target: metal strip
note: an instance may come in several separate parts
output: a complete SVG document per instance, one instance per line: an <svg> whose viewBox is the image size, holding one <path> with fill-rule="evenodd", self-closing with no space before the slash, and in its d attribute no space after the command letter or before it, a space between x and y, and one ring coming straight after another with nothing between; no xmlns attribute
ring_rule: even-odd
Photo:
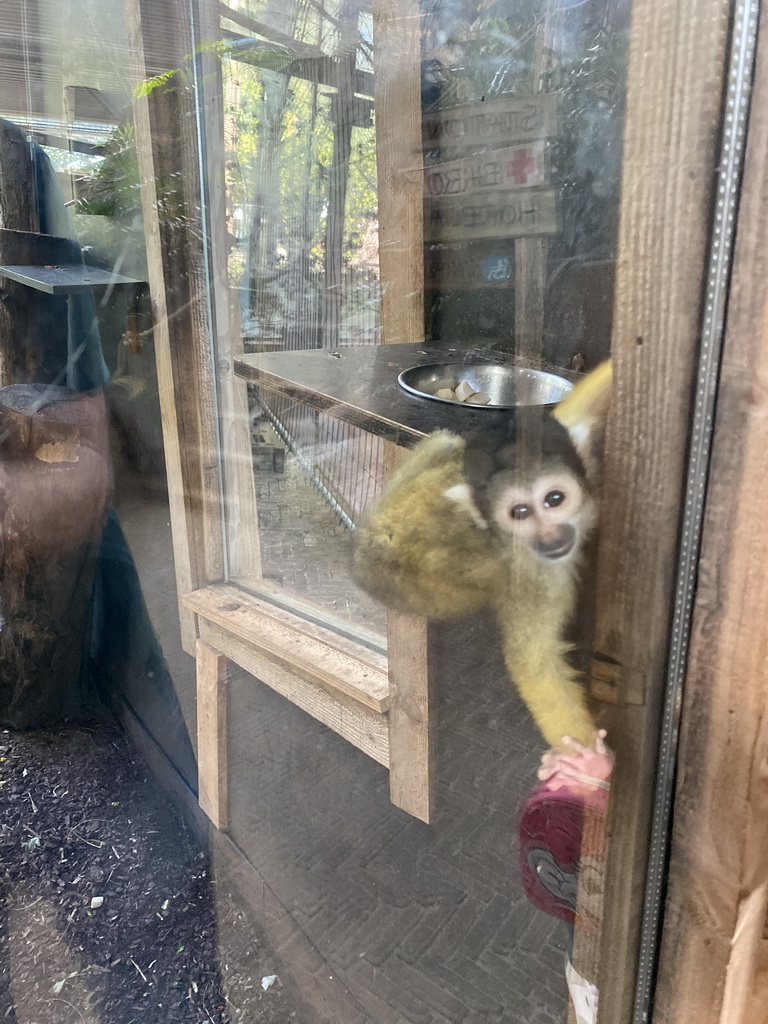
<svg viewBox="0 0 768 1024"><path fill-rule="evenodd" d="M735 5L732 33L720 160L703 319L681 535L660 744L633 1017L633 1024L647 1024L650 1018L663 911L670 817L673 797L682 693L690 641L691 622L704 511L718 376L734 244L738 200L748 118L760 0L742 0Z"/></svg>

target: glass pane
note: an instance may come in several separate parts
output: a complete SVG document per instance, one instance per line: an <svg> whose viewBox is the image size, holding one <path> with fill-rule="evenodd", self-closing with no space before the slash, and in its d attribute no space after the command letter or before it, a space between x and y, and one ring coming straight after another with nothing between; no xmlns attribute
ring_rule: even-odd
<svg viewBox="0 0 768 1024"><path fill-rule="evenodd" d="M333 351L341 347L378 345L380 338L376 155L372 92L372 22L370 13L356 9L280 3L265 5L258 17L275 41L249 37L238 20L224 20L225 45L222 74L227 159L227 204L232 245L229 257L230 280L237 289L245 353ZM356 588L350 575L349 532L380 491L383 473L382 440L293 397L256 386L249 388L262 576L256 584L312 601L333 619L349 620L384 634L384 611Z"/></svg>
<svg viewBox="0 0 768 1024"><path fill-rule="evenodd" d="M96 1024L182 1021L362 1024L596 1024L600 922L641 908L602 905L611 760L586 699L585 672L592 656L601 430L605 420L620 207L630 0L31 0L7 0L0 30L0 434L0 726L0 998L0 1018Z"/></svg>
<svg viewBox="0 0 768 1024"><path fill-rule="evenodd" d="M357 1013L377 1022L568 1019L569 1000L592 1022L604 851L601 847L611 761L598 742L585 771L595 776L578 795L536 784L537 769L547 745L559 744L565 731L595 743L594 728L560 651L574 640L573 666L586 666L590 654L590 597L587 589L566 608L542 605L537 619L563 614L527 651L532 672L518 652L528 611L514 591L546 591L552 565L573 542L558 526L529 577L511 560L503 605L487 597L500 578L507 526L496 561L484 545L498 525L479 486L469 519L481 540L460 531L468 506L440 506L442 491L415 505L406 492L394 499L389 520L386 482L422 436L443 427L468 443L487 427L495 438L527 414L506 406L552 404L609 355L621 177L629 3L588 2L364 4L268 1L230 10L222 21L221 103L226 154L228 277L238 318L236 373L248 382L260 564L251 575L230 572L230 580L308 621L369 642L363 628L385 635L387 609L417 616L389 619L388 650L406 719L428 717L438 734L438 753L429 787L436 806L425 833L413 794L430 774L402 737L394 683L389 692L388 775L362 762L353 744L314 745L316 724L281 699L243 681L230 690L236 723L230 736L230 833L294 916L288 929L304 950L293 978L310 986L308 946L322 950L331 990L325 994L338 1020ZM593 485L571 447L566 466L591 522ZM274 729L248 725L265 714L298 744L293 758L273 760ZM525 465L548 465L540 424L520 438ZM242 504L229 495L228 543L242 543ZM542 497L552 508L572 499L551 479ZM436 486L448 491L463 478L435 474ZM525 397L520 372L544 388ZM380 545L402 543L388 565ZM415 370L456 363L421 380ZM401 789L399 758L411 783Z"/></svg>

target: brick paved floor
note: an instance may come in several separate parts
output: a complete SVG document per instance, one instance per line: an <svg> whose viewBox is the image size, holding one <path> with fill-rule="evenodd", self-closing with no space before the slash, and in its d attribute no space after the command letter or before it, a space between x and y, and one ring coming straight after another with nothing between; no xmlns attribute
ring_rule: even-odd
<svg viewBox="0 0 768 1024"><path fill-rule="evenodd" d="M386 616L383 608L357 588L349 572L351 531L343 526L315 487L310 484L305 473L292 454L286 453L284 473L277 473L271 468L259 468L255 474L263 575L284 586L287 591L309 600L334 615L383 634L386 628ZM280 441L266 423L259 423L259 432L271 444L280 445Z"/></svg>
<svg viewBox="0 0 768 1024"><path fill-rule="evenodd" d="M310 1018L335 1024L563 1024L566 1014L564 960L568 939L566 926L532 908L522 893L516 858L516 813L523 797L533 783L541 745L526 712L508 686L494 633L481 622L443 630L436 649L439 682L436 695L437 815L429 827L390 805L386 771L278 695L247 680L234 681L230 691L230 756L231 834L282 908L269 922L268 933L310 1006L317 979L334 978L340 987L331 1011Z"/></svg>
<svg viewBox="0 0 768 1024"><path fill-rule="evenodd" d="M533 784L542 741L507 680L495 631L485 622L443 627L434 648L438 684L435 701L437 775L435 823L427 826L389 804L387 771L276 693L243 674L235 674L229 689L230 837L252 866L244 870L218 867L219 885L246 885L252 908L278 960L280 979L303 1008L301 1024L565 1024L567 999L563 964L569 936L565 925L535 910L523 896L517 868L516 817L521 800ZM379 608L366 609L344 570L348 537L290 462L283 479L262 478L259 494L266 567L297 592L328 602L338 612L372 625ZM164 643L178 631L174 601L155 601L161 565L173 580L166 504L145 497L123 506L156 624ZM179 686L186 670L182 666L173 672Z"/></svg>

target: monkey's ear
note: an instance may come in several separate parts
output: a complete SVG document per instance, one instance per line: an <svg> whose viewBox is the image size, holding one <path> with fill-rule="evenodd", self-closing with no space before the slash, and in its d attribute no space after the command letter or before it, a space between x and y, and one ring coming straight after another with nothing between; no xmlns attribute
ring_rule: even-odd
<svg viewBox="0 0 768 1024"><path fill-rule="evenodd" d="M596 435L601 434L604 429L611 397L612 375L611 363L608 359L575 385L565 398L554 408L553 415L568 431L575 447L582 457L587 453Z"/></svg>

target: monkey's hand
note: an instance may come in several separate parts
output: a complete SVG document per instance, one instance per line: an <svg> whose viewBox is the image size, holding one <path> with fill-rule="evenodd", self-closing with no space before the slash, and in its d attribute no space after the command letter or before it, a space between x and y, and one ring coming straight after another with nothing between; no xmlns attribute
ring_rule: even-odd
<svg viewBox="0 0 768 1024"><path fill-rule="evenodd" d="M595 735L593 746L587 746L569 737L563 737L563 747L550 749L543 755L537 778L547 783L546 788L554 791L564 788L583 795L592 794L596 790L609 791L614 760L613 755L605 743L605 730L599 730Z"/></svg>

